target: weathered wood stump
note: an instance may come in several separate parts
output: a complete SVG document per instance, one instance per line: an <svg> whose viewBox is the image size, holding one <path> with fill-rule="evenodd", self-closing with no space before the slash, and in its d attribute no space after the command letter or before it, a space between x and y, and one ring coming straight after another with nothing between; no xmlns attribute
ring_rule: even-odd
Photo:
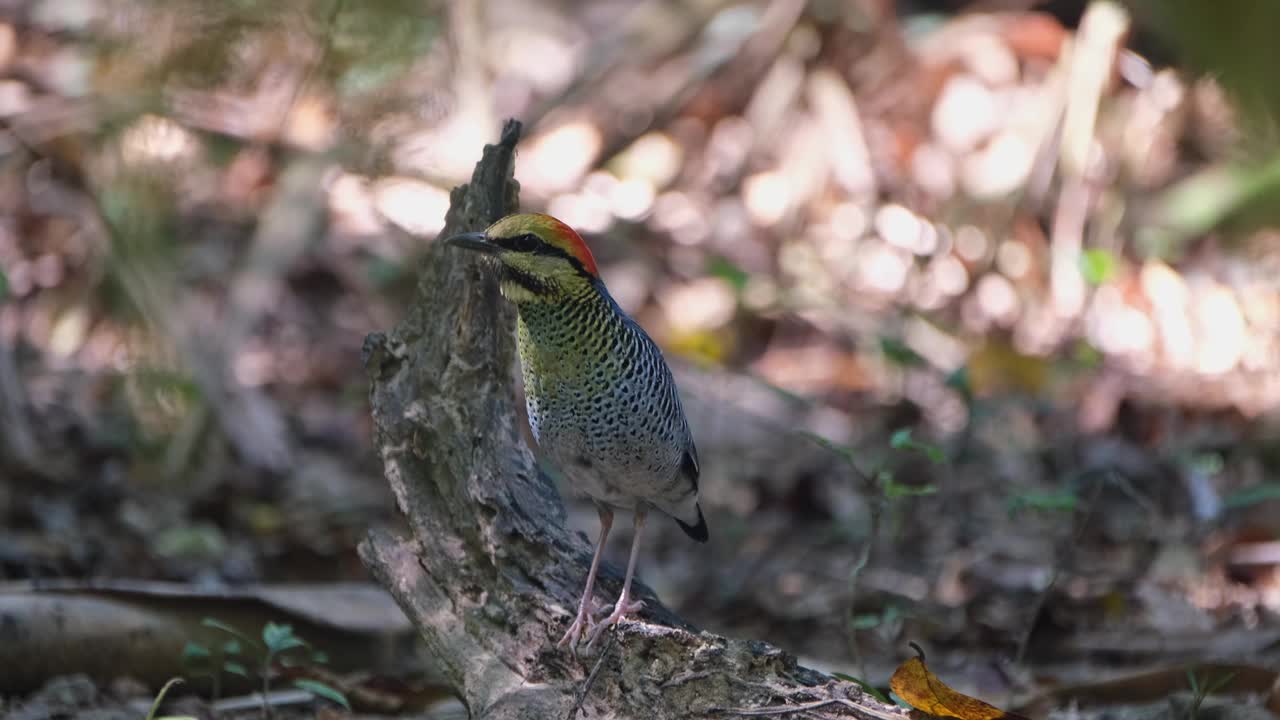
<svg viewBox="0 0 1280 720"><path fill-rule="evenodd" d="M363 561L394 597L419 631L444 676L476 718L565 718L573 715L654 720L808 712L807 717L903 718L906 713L864 696L860 688L798 666L791 656L762 642L729 639L696 630L667 609L642 585L638 592L647 605L637 621L624 621L595 657L579 658L554 646L572 616L592 553L588 540L565 529L565 511L554 484L540 473L521 438L514 406L514 311L469 255L434 244L422 269L416 297L397 328L367 337L364 350L376 436L385 474L411 527L412 538L397 538L375 530L360 548ZM518 186L512 176L520 125L509 121L498 144L487 146L469 184L454 189L443 235L480 229L517 208ZM601 603L610 603L621 587L620 573L608 566L596 588Z"/></svg>

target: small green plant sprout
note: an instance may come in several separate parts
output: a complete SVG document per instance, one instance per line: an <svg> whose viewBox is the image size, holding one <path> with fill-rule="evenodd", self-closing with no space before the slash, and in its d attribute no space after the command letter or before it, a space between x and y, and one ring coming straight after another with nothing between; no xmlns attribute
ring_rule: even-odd
<svg viewBox="0 0 1280 720"><path fill-rule="evenodd" d="M1192 695L1188 710L1188 720L1198 720L1198 714L1203 701L1209 696L1223 689L1234 679L1236 673L1230 672L1214 677L1208 674L1202 679L1197 676L1194 668L1189 668L1186 672Z"/></svg>
<svg viewBox="0 0 1280 720"><path fill-rule="evenodd" d="M901 428L893 433L890 439L890 444L893 449L921 452L935 465L943 464L946 460L945 454L941 448L932 444L915 440L912 436L912 428Z"/></svg>
<svg viewBox="0 0 1280 720"><path fill-rule="evenodd" d="M1058 491L1045 493L1037 492L1024 492L1009 497L1006 504L1008 515L1013 517L1026 510L1034 510L1042 512L1074 512L1080 504L1080 497L1074 488L1068 488Z"/></svg>
<svg viewBox="0 0 1280 720"><path fill-rule="evenodd" d="M904 621L909 615L895 604L890 603L877 612L862 613L853 616L850 621L852 629L856 631L866 631L875 630L879 631L887 638L891 638L899 632Z"/></svg>
<svg viewBox="0 0 1280 720"><path fill-rule="evenodd" d="M882 471L876 475L885 498L889 501L910 497L919 497L937 494L938 488L935 484L918 485L911 485L898 482L890 471Z"/></svg>
<svg viewBox="0 0 1280 720"><path fill-rule="evenodd" d="M933 495L939 491L935 484L913 485L898 482L891 471L882 467L876 472L875 476L885 499L891 506L898 499ZM945 454L941 448L935 445L913 439L911 428L903 428L894 432L890 439L890 445L894 450L921 453L933 464L940 465L946 462Z"/></svg>
<svg viewBox="0 0 1280 720"><path fill-rule="evenodd" d="M214 698L219 696L221 689L220 676L225 673L250 679L254 677L247 666L256 659L257 674L261 681L261 687L264 718L273 717L269 701L273 669L277 664L284 667L293 667L305 662L323 664L328 660L325 654L310 647L308 643L293 632L291 625L268 622L263 628L259 639L251 637L235 627L212 618L203 618L202 625L232 636L214 649L189 641L183 651L183 663L195 673L194 677L207 677L211 680ZM340 705L350 711L350 704L342 692L324 683L310 679L294 679L291 684L296 688Z"/></svg>
<svg viewBox="0 0 1280 720"><path fill-rule="evenodd" d="M833 442L815 433L802 432L803 436L839 457L852 471L869 502L870 516L867 539L850 569L848 580L848 603L846 609L846 638L855 668L862 673L863 664L857 640L858 631L877 629L884 630L890 626L896 626L899 610L892 606L877 614L856 614L855 609L860 574L869 562L874 544L881 531L883 514L890 512L890 531L900 525L900 516L904 499L936 494L939 490L935 484L911 485L896 481L893 472L880 463L871 473L864 473L855 462L855 450L851 447ZM892 433L890 444L894 450L923 453L934 465L946 462L945 454L939 447L912 439L909 427ZM852 677L840 676L851 681L861 683Z"/></svg>
<svg viewBox="0 0 1280 720"><path fill-rule="evenodd" d="M163 716L157 717L156 714L164 699L168 691L174 686L183 682L183 678L179 677L172 678L164 685L156 696L147 715L145 720L196 720L196 718L189 716Z"/></svg>
<svg viewBox="0 0 1280 720"><path fill-rule="evenodd" d="M222 676L224 672L248 678L248 672L238 658L241 652L240 641L231 639L214 648L188 640L182 651L181 660L187 675L194 679L208 679L210 683L210 691L212 700L216 701L222 697Z"/></svg>

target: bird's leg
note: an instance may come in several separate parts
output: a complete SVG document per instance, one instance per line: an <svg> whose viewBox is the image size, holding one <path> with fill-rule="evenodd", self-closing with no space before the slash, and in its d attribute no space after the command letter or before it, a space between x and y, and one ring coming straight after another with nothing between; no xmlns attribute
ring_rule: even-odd
<svg viewBox="0 0 1280 720"><path fill-rule="evenodd" d="M587 649L590 649L607 628L615 624L627 614L640 610L643 606L643 601L630 601L630 591L638 556L641 534L648 508L642 503L636 506L634 518L634 533L623 588L618 600L609 616L599 623L589 637Z"/></svg>
<svg viewBox="0 0 1280 720"><path fill-rule="evenodd" d="M567 646L575 648L582 634L591 630L595 624L593 613L595 609L593 599L593 591L600 561L613 519L613 511L603 504L597 504L601 530L587 579L584 593L581 599L576 617L565 634L558 643L559 647Z"/></svg>

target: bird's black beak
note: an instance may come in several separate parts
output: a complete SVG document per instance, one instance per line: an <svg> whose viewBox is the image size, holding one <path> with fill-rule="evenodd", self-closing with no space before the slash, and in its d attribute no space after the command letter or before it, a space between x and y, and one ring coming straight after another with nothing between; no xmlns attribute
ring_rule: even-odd
<svg viewBox="0 0 1280 720"><path fill-rule="evenodd" d="M495 254L499 251L499 247L487 241L485 233L481 232L470 232L456 235L445 240L446 244L480 252L491 254Z"/></svg>

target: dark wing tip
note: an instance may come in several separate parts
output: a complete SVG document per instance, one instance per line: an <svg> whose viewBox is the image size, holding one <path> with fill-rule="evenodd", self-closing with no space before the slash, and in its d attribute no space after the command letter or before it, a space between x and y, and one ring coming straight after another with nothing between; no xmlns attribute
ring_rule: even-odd
<svg viewBox="0 0 1280 720"><path fill-rule="evenodd" d="M682 474L690 480L695 492L698 490L698 480L700 473L699 466L696 457L696 451L690 445L690 450L685 452L682 458L681 469Z"/></svg>
<svg viewBox="0 0 1280 720"><path fill-rule="evenodd" d="M688 536L697 542L704 543L708 541L709 537L709 530L699 504L697 507L698 516L697 523L693 525L686 524L675 517L676 521Z"/></svg>

